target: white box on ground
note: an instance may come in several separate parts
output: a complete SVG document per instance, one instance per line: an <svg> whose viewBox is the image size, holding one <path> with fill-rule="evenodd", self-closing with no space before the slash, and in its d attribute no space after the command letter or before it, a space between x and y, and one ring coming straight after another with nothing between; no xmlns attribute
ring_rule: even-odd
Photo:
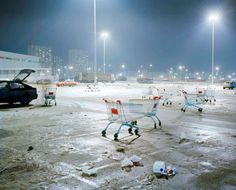
<svg viewBox="0 0 236 190"><path fill-rule="evenodd" d="M158 174L164 174L165 170L165 162L163 161L156 161L153 166L153 173Z"/></svg>

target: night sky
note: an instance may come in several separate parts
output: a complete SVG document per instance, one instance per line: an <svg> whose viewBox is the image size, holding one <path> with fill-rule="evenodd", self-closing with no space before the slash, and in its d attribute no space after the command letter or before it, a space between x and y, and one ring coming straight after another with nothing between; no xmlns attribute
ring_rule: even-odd
<svg viewBox="0 0 236 190"><path fill-rule="evenodd" d="M110 38L107 42L107 63L112 64L113 68L119 68L121 64L126 64L129 70L137 70L140 65L149 65L151 62L155 71L166 71L169 67L181 64L186 65L190 70L197 71L210 71L211 67L211 25L207 20L207 15L210 10L220 10L223 18L220 23L216 24L215 34L216 64L223 70L229 72L236 71L236 0L123 0L97 0L97 29L98 35L103 30L107 30L110 34ZM76 48L87 51L91 62L93 61L93 0L0 0L0 50L21 53L27 53L27 48L28 44L33 44L51 47L55 55L62 56L66 65L68 54L68 49ZM103 45L102 40L98 37L97 41L98 59L98 64L102 66L102 55Z"/></svg>

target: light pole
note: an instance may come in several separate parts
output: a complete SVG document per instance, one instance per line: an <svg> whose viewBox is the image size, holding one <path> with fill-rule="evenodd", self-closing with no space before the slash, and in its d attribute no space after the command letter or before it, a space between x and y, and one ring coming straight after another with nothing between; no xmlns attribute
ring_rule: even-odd
<svg viewBox="0 0 236 190"><path fill-rule="evenodd" d="M126 66L125 64L122 64L121 67L123 71L122 72L124 76L124 73Z"/></svg>
<svg viewBox="0 0 236 190"><path fill-rule="evenodd" d="M214 69L215 53L215 23L219 21L220 19L220 14L216 12L212 12L214 13L210 13L208 17L209 22L211 22L212 26L212 74L211 72L212 86L214 83Z"/></svg>
<svg viewBox="0 0 236 190"><path fill-rule="evenodd" d="M153 81L153 70L152 69L153 65L151 64L149 64L149 67L151 71L151 78Z"/></svg>
<svg viewBox="0 0 236 190"><path fill-rule="evenodd" d="M106 40L109 36L110 35L106 32L102 32L101 35L101 36L103 40L103 46L104 44L103 49L103 72L105 75L106 69Z"/></svg>
<svg viewBox="0 0 236 190"><path fill-rule="evenodd" d="M96 39L97 41L96 36L96 0L94 0L94 82L96 85L97 81L97 58L96 43Z"/></svg>
<svg viewBox="0 0 236 190"><path fill-rule="evenodd" d="M220 67L218 66L215 67L216 75L217 80L218 78Z"/></svg>

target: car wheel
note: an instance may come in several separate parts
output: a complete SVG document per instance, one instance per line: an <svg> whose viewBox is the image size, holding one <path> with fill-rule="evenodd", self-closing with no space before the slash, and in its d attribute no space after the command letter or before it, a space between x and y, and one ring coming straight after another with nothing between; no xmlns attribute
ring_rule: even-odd
<svg viewBox="0 0 236 190"><path fill-rule="evenodd" d="M31 100L29 96L30 95L25 94L27 95L23 95L20 102L23 106L25 106L29 105L29 104Z"/></svg>

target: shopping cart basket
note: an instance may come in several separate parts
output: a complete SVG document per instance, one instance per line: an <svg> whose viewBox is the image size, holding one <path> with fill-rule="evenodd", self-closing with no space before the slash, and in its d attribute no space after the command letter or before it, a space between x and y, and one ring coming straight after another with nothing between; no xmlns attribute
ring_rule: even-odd
<svg viewBox="0 0 236 190"><path fill-rule="evenodd" d="M157 89L158 96L161 96L162 98L162 104L163 106L168 105L172 105L172 103L173 93L172 93L164 88L165 89Z"/></svg>
<svg viewBox="0 0 236 190"><path fill-rule="evenodd" d="M182 91L182 92L184 96L185 102L184 100L184 105L181 109L181 111L185 112L188 107L193 107L197 108L199 112L202 112L203 110L203 108L198 105L201 105L205 103L205 98L204 100L203 96L199 95L199 93L193 94L187 93L186 91Z"/></svg>
<svg viewBox="0 0 236 190"><path fill-rule="evenodd" d="M45 104L46 106L51 104L52 101L54 101L55 106L56 104L56 88L46 88L45 93L44 100L45 98Z"/></svg>
<svg viewBox="0 0 236 190"><path fill-rule="evenodd" d="M127 103L123 103L119 100L115 101L111 101L104 99L106 105L109 123L106 127L102 132L102 136L106 136L106 131L111 124L116 123L120 124L120 125L117 131L114 135L114 140L118 140L118 136L120 131L123 126L127 126L128 128L128 132L133 135L132 131L134 128L134 133L138 136L139 128L137 125L137 120L138 120L142 118L147 117L152 119L154 123L154 127L155 129L158 121L158 123L161 128L161 123L160 119L156 116L157 109L160 98L161 97L155 97L152 99L130 99Z"/></svg>
<svg viewBox="0 0 236 190"><path fill-rule="evenodd" d="M215 95L215 90L211 88L203 89L199 88L201 89L197 88L197 92L198 98L199 98L206 103L208 102L213 103L211 102L216 102Z"/></svg>

